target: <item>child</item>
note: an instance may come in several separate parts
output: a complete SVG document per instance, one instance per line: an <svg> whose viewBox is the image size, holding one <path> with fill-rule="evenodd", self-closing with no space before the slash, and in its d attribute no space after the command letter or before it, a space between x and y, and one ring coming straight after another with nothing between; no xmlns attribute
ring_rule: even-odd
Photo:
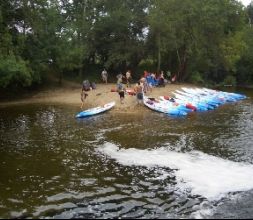
<svg viewBox="0 0 253 220"><path fill-rule="evenodd" d="M83 85L81 92L81 102L82 100L81 107L79 108L83 109L83 105L85 100L88 95L85 91L85 87Z"/></svg>
<svg viewBox="0 0 253 220"><path fill-rule="evenodd" d="M130 81L131 79L131 73L129 69L126 73L126 77L127 87L131 87Z"/></svg>
<svg viewBox="0 0 253 220"><path fill-rule="evenodd" d="M139 82L138 82L135 88L136 95L137 99L137 104L141 104L143 100L143 84Z"/></svg>
<svg viewBox="0 0 253 220"><path fill-rule="evenodd" d="M123 101L125 97L125 90L122 83L122 80L119 79L117 85L117 90L120 97L120 100L121 104L124 104Z"/></svg>

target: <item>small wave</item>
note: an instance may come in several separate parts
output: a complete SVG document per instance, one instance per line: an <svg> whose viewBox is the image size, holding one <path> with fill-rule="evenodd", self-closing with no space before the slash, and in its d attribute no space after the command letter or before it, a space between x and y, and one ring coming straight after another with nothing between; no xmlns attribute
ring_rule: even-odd
<svg viewBox="0 0 253 220"><path fill-rule="evenodd" d="M216 200L221 198L230 192L246 191L253 188L253 180L252 176L253 172L253 165L244 163L238 163L205 154L198 151L193 151L189 153L180 153L171 151L166 148L162 148L151 150L141 150L132 148L130 149L119 149L119 147L114 144L106 142L102 147L98 148L98 151L114 159L119 163L125 166L139 166L152 167L156 166L163 167L168 167L174 170L179 189L186 190L190 189L192 194L196 195L200 195L210 200Z"/></svg>

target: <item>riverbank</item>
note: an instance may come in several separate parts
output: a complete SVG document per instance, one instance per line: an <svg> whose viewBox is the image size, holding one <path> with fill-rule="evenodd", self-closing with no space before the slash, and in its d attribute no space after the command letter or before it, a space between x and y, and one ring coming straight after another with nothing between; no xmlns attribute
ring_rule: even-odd
<svg viewBox="0 0 253 220"><path fill-rule="evenodd" d="M12 101L8 101L0 102L0 106L8 106L12 105L40 103L49 104L64 104L76 106L78 112L80 109L81 102L80 99L81 85L75 84L65 84L58 88L44 90L31 95L30 97L23 98L19 100ZM99 106L112 101L117 102L113 110L113 111L122 112L139 112L142 106L138 106L136 99L136 96L129 95L125 95L124 105L122 104L120 102L119 96L117 92L111 92L111 89L116 88L116 84L97 84L97 88L94 90L88 91L88 96L85 101L83 109ZM168 84L164 87L159 87L153 88L152 92L149 92L147 95L151 97L158 97L162 95L172 95L172 92L184 86L187 87L193 87L193 85L187 84Z"/></svg>

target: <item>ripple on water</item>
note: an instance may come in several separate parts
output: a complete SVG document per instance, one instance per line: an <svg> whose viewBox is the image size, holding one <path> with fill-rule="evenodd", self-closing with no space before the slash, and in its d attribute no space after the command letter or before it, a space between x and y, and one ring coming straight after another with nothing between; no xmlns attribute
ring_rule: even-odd
<svg viewBox="0 0 253 220"><path fill-rule="evenodd" d="M15 112L0 114L1 161L0 174L0 185L2 189L0 204L0 217L13 218L160 218L218 217L222 218L227 216L236 218L252 216L251 207L253 203L251 192L237 192L251 187L251 181L245 177L247 172L252 176L251 164L253 159L252 142L252 103L243 105L228 105L206 113L197 113L183 119L168 118L160 114L152 113L137 117L130 116L121 118L106 114L86 120L77 120L73 119L76 108L44 106L20 109ZM224 199L212 201L209 196L221 193ZM244 179L245 188L241 188L241 183L234 180ZM226 179L232 183L233 187L226 185ZM107 148L107 144L117 146ZM235 163L229 160L237 161L246 163Z"/></svg>

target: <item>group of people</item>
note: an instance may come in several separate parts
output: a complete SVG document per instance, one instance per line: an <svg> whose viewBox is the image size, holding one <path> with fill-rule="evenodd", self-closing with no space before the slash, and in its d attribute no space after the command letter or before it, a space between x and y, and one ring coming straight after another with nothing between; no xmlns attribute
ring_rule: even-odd
<svg viewBox="0 0 253 220"><path fill-rule="evenodd" d="M127 87L128 87L132 86L130 85L132 77L131 75L131 71L129 70L128 70L125 75L125 76L121 74L121 73L117 75L117 78L123 78L121 79L125 78L126 79L126 83ZM107 84L108 82L108 73L105 68L101 73L101 77L103 82Z"/></svg>
<svg viewBox="0 0 253 220"><path fill-rule="evenodd" d="M161 70L160 74L156 73L152 73L145 71L144 72L144 76L142 77L146 78L148 84L153 87L160 86L165 86L165 85L168 81L169 80L165 79L164 72L162 71Z"/></svg>
<svg viewBox="0 0 253 220"><path fill-rule="evenodd" d="M142 102L143 98L143 94L148 92L148 91L152 92L152 88L148 83L145 76L143 76L135 85L133 88L134 93L136 94L137 102L139 104ZM125 97L126 89L123 84L123 78L127 79L126 80L126 84L127 88L131 87L131 84L132 78L130 70L129 69L124 77L121 73L117 77L117 90L119 94L120 98L120 101L123 105L123 101Z"/></svg>
<svg viewBox="0 0 253 220"><path fill-rule="evenodd" d="M165 86L165 85L170 79L172 82L176 79L175 78L174 76L171 80L171 74L168 70L166 74L168 79L166 79L163 71L160 72L160 74L155 73L151 73L147 71L144 71L143 76L138 81L133 88L135 95L136 93L137 102L138 104L142 102L143 98L143 95L147 93L148 92L152 92L152 88L158 86ZM121 73L117 75L117 83L116 85L117 91L119 95L121 104L125 103L124 102L125 95L126 91L126 88L131 88L132 76L131 72L129 69L124 75ZM87 87L85 81L83 83L81 94L81 102L82 100L81 108L83 108L84 101L88 95L85 91L87 91ZM101 73L101 78L103 82L107 84L108 82L108 73L105 68ZM124 79L126 83L126 87L125 87L123 83Z"/></svg>
<svg viewBox="0 0 253 220"><path fill-rule="evenodd" d="M176 78L176 75L171 78L171 74L169 70L168 72L167 70L166 77L165 76L164 71L162 71L158 74L159 73L151 73L147 71L144 71L143 76L141 77L133 88L136 95L137 101L138 104L142 102L143 98L143 95L149 92L151 93L153 87L160 87L160 86L164 87L167 83L171 82L175 82ZM117 75L118 80L117 81L117 91L119 92L120 98L121 103L123 103L125 91L122 82L124 77L126 79L126 85L127 87L131 87L131 83L132 77L131 78L131 73L128 69L125 76L121 74Z"/></svg>
<svg viewBox="0 0 253 220"><path fill-rule="evenodd" d="M128 87L131 87L131 81L132 79L131 72L129 69L124 76L122 73L121 73L117 75L117 83L116 88L117 86L117 91L120 97L120 101L122 105L123 103L123 101L125 97L125 94L126 90L123 84L123 79L125 79L127 88ZM107 84L108 80L108 73L105 68L101 73L101 77L103 82Z"/></svg>
<svg viewBox="0 0 253 220"><path fill-rule="evenodd" d="M127 80L126 81L126 87L129 88L131 87L131 83L132 79L131 72L132 71L128 70L125 75L125 76L120 73L121 74L117 75L117 85L116 85L118 93L119 93L120 99L121 104L125 103L123 101L125 97L126 89L123 84L123 79ZM140 84L141 83L137 83L139 84L134 87L134 91L137 95L137 97L140 97L142 93L142 88Z"/></svg>

